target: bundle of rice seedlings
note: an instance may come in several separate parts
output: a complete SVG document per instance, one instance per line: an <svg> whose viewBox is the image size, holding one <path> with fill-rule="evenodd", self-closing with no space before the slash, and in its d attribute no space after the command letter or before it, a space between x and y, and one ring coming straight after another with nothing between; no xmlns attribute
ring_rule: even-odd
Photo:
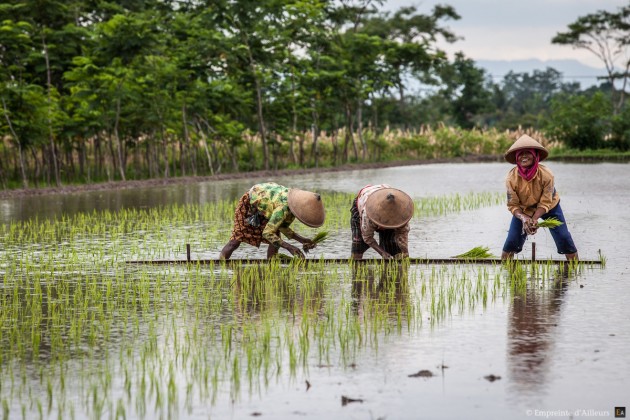
<svg viewBox="0 0 630 420"><path fill-rule="evenodd" d="M328 237L329 233L328 231L320 231L322 232L318 232L312 240L313 243L317 244L323 241Z"/></svg>
<svg viewBox="0 0 630 420"><path fill-rule="evenodd" d="M559 226L563 224L563 222L559 221L556 217L551 217L547 219L539 222L538 222L537 226L539 227L548 228L554 228Z"/></svg>
<svg viewBox="0 0 630 420"><path fill-rule="evenodd" d="M279 252L272 258L275 258L279 260L281 262L287 263L295 261L300 259L300 258L295 256L289 255Z"/></svg>
<svg viewBox="0 0 630 420"><path fill-rule="evenodd" d="M302 247L305 253L308 253L310 249L314 248L315 246L316 245L323 241L328 237L329 233L327 231L323 231L317 233L312 240L313 245L311 246L307 246L306 244Z"/></svg>
<svg viewBox="0 0 630 420"><path fill-rule="evenodd" d="M489 247L478 246L464 253L455 256L452 258L465 259L476 259L497 258L489 252Z"/></svg>

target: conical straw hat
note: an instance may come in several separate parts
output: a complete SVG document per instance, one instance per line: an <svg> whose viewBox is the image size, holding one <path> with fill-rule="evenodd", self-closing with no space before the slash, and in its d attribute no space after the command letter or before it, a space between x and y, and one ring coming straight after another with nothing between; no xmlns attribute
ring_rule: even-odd
<svg viewBox="0 0 630 420"><path fill-rule="evenodd" d="M523 135L517 139L505 154L505 159L512 164L516 164L516 151L523 149L537 149L539 152L539 161L542 161L547 158L548 152L541 144L534 139L527 135Z"/></svg>
<svg viewBox="0 0 630 420"><path fill-rule="evenodd" d="M410 220L413 215L414 207L411 197L404 192L394 188L385 188L374 192L368 197L365 205L367 217L379 226L384 228L391 229L400 227L404 225Z"/></svg>
<svg viewBox="0 0 630 420"><path fill-rule="evenodd" d="M288 195L288 205L290 210L295 216L299 220L306 225L314 228L319 227L324 223L325 217L325 212L322 200L319 194L294 188L290 188Z"/></svg>

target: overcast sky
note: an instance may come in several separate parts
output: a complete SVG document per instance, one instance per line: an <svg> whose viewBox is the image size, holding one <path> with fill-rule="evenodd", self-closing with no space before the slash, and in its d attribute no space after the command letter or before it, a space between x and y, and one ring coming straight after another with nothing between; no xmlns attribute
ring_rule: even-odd
<svg viewBox="0 0 630 420"><path fill-rule="evenodd" d="M447 4L453 6L462 19L455 21L448 21L447 25L456 35L466 38L452 45L446 44L440 47L449 52L463 51L466 56L475 60L513 60L537 58L541 60L564 59L576 59L584 64L599 68L604 66L593 54L583 50L576 50L569 46L552 45L551 40L557 33L567 31L568 25L580 17L601 10L615 12L621 7L629 4L630 0L441 0L387 0L383 7L387 10L393 11L405 6L416 6L420 14L429 14L436 4Z"/></svg>

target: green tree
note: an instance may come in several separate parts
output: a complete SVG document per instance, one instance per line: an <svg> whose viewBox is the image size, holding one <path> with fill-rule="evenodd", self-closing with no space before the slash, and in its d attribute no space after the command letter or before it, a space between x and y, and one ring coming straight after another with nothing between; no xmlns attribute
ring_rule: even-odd
<svg viewBox="0 0 630 420"><path fill-rule="evenodd" d="M509 72L503 79L500 84L495 87L493 95L493 101L496 111L487 118L492 121L492 125L503 130L518 126L540 128L540 120L549 109L553 97L560 93L578 94L580 86L576 83L563 83L562 74L553 68L548 68L544 71L535 70L531 73L521 73Z"/></svg>
<svg viewBox="0 0 630 420"><path fill-rule="evenodd" d="M403 7L392 15L388 13L371 18L365 23L365 32L378 36L384 40L380 66L384 74L382 82L377 87L381 93L386 93L391 87L397 90L399 105L399 113L404 122L405 127L411 123L411 116L407 110L406 91L409 84L409 79L417 79L425 84L437 84L435 69L447 60L446 54L436 47L439 40L443 40L450 43L455 42L458 38L446 27L442 25L442 21L452 19L457 21L460 17L451 6L436 5L430 14L419 14L416 7Z"/></svg>
<svg viewBox="0 0 630 420"><path fill-rule="evenodd" d="M441 75L446 87L441 89L440 94L446 101L447 110L456 125L463 128L472 128L480 124L483 113L492 109L490 83L483 69L476 67L474 61L465 57L462 53L457 53L452 64L443 65L441 69Z"/></svg>
<svg viewBox="0 0 630 420"><path fill-rule="evenodd" d="M553 44L570 45L576 48L588 50L601 60L605 66L607 74L607 79L613 91L612 99L614 104L613 109L614 114L620 112L624 106L627 86L630 75L630 5L619 8L617 12L600 11L580 17L568 26L568 31L557 33L552 40Z"/></svg>
<svg viewBox="0 0 630 420"><path fill-rule="evenodd" d="M551 104L551 111L546 121L546 131L554 138L562 142L568 147L582 150L587 149L596 149L605 145L605 137L610 131L611 112L612 105L603 93L597 92L593 95L574 95L564 94L554 97Z"/></svg>
<svg viewBox="0 0 630 420"><path fill-rule="evenodd" d="M304 8L302 1L257 0L239 0L235 1L216 2L213 13L215 27L227 34L226 41L230 45L226 57L231 74L238 83L251 86L254 97L255 109L254 115L262 145L263 157L263 167L269 170L270 162L267 115L265 108L270 100L270 91L278 77L283 77L284 73L281 64L289 53L289 49L296 34L300 31L303 20L302 12Z"/></svg>
<svg viewBox="0 0 630 420"><path fill-rule="evenodd" d="M608 143L611 147L624 152L630 150L630 106L625 106L623 110L612 118L611 127L611 135Z"/></svg>

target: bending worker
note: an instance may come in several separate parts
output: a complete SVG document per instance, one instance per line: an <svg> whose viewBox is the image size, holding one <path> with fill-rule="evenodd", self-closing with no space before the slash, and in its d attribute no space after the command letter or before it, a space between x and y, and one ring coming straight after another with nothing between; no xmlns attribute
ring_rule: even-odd
<svg viewBox="0 0 630 420"><path fill-rule="evenodd" d="M507 206L512 215L509 231L502 252L502 259L512 259L515 253L519 253L522 249L528 235L534 235L537 231L538 219L557 218L562 224L549 230L557 248L558 253L564 254L567 260L578 260L578 252L571 235L567 227L565 218L560 205L560 198L555 188L554 181L554 176L550 169L539 163L548 157L548 151L534 139L526 135L522 135L509 149L505 154L505 159L510 163L516 165L509 172L506 178L507 198Z"/></svg>
<svg viewBox="0 0 630 420"><path fill-rule="evenodd" d="M296 218L306 225L315 228L324 224L325 214L323 203L319 194L294 188L288 188L272 182L255 185L241 197L235 211L234 225L229 241L223 248L220 254L220 259L229 259L233 252L244 242L258 248L262 242L269 244L266 258L270 258L277 254L279 248L284 248L293 255L304 258L304 254L299 248L286 242L280 237L280 232L286 237L297 241L303 244L303 249L307 251L315 247L315 243L311 240L298 235L289 227Z"/></svg>
<svg viewBox="0 0 630 420"><path fill-rule="evenodd" d="M352 246L351 251L353 260L362 260L364 252L371 247L385 259L408 257L408 246L409 222L413 215L414 206L411 197L402 191L385 184L369 185L360 190L354 201L351 211ZM379 244L374 238L374 232L379 232Z"/></svg>

